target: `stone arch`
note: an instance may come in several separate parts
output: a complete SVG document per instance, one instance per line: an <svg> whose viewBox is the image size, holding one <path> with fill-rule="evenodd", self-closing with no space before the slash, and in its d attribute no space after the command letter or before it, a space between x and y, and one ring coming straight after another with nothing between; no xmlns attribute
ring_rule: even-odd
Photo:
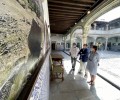
<svg viewBox="0 0 120 100"><path fill-rule="evenodd" d="M104 37L97 37L96 42L97 47L98 45L98 50L105 50L106 38Z"/></svg>
<svg viewBox="0 0 120 100"><path fill-rule="evenodd" d="M108 37L108 42L109 50L115 51L119 51L120 49L120 36L113 36L109 38Z"/></svg>
<svg viewBox="0 0 120 100"><path fill-rule="evenodd" d="M119 42L120 44L120 36L115 36L108 38L108 42L113 42L118 44Z"/></svg>
<svg viewBox="0 0 120 100"><path fill-rule="evenodd" d="M120 6L120 1L118 0L108 0L110 1L105 1L102 3L88 15L82 19L81 20L83 21L79 21L77 24L77 25L74 26L71 30L70 35L70 39L72 45L72 38L75 30L79 28L83 28L82 29L87 26L89 26L99 17L109 11L112 10L112 9L117 7Z"/></svg>
<svg viewBox="0 0 120 100"><path fill-rule="evenodd" d="M88 15L86 17L81 20L85 21L81 24L83 24L83 26L88 26L92 24L97 18L111 10L119 6L120 6L120 1L118 0L112 0L106 1L106 0L102 3ZM80 21L79 23L81 23Z"/></svg>
<svg viewBox="0 0 120 100"><path fill-rule="evenodd" d="M77 26L73 29L72 30L70 33L70 37L72 37L73 36L75 31L78 29L83 29L83 27L81 26Z"/></svg>
<svg viewBox="0 0 120 100"><path fill-rule="evenodd" d="M74 27L70 33L70 44L72 45L73 42L72 39L74 35L74 32L78 29L83 29L83 27L81 26L76 26L75 29Z"/></svg>

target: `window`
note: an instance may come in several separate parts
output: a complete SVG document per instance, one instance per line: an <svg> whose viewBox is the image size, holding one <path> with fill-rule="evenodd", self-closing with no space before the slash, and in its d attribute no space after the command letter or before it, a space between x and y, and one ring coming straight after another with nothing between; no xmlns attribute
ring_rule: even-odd
<svg viewBox="0 0 120 100"><path fill-rule="evenodd" d="M64 45L63 41L62 43L61 41L61 45Z"/></svg>

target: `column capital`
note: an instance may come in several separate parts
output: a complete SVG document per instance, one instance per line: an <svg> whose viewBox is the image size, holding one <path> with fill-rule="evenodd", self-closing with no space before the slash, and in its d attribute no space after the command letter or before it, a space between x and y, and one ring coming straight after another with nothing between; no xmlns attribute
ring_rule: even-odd
<svg viewBox="0 0 120 100"><path fill-rule="evenodd" d="M84 26L83 29L83 34L88 34L89 30L90 30L90 26Z"/></svg>
<svg viewBox="0 0 120 100"><path fill-rule="evenodd" d="M84 26L83 28L82 41L82 45L87 43L87 39L88 33L90 29L90 25L88 26Z"/></svg>
<svg viewBox="0 0 120 100"><path fill-rule="evenodd" d="M84 25L83 30L90 30L90 26L91 28L90 24L89 26L85 26Z"/></svg>

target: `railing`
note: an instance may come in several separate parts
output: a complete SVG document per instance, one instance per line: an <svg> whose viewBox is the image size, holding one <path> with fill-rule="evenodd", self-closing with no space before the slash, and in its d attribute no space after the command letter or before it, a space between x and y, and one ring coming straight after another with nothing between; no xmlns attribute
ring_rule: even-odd
<svg viewBox="0 0 120 100"><path fill-rule="evenodd" d="M117 29L112 29L107 31L108 34L120 34L120 28L115 28Z"/></svg>
<svg viewBox="0 0 120 100"><path fill-rule="evenodd" d="M117 29L105 30L93 30L91 29L88 34L94 34L92 35L97 34L95 35L99 34L98 35L111 34L120 34L120 28L115 28ZM80 30L81 29L77 30L74 32L82 34L82 29Z"/></svg>
<svg viewBox="0 0 120 100"><path fill-rule="evenodd" d="M91 30L90 29L89 34L107 34L108 32L104 30Z"/></svg>
<svg viewBox="0 0 120 100"><path fill-rule="evenodd" d="M117 29L113 29L106 31L108 30L90 30L89 34L120 34L120 28L115 28Z"/></svg>

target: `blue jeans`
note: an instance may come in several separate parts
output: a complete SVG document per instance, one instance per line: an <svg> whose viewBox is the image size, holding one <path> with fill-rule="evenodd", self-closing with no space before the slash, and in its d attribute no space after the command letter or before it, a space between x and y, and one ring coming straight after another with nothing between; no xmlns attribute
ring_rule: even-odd
<svg viewBox="0 0 120 100"><path fill-rule="evenodd" d="M75 58L71 57L72 68L75 69L76 63L77 58Z"/></svg>

